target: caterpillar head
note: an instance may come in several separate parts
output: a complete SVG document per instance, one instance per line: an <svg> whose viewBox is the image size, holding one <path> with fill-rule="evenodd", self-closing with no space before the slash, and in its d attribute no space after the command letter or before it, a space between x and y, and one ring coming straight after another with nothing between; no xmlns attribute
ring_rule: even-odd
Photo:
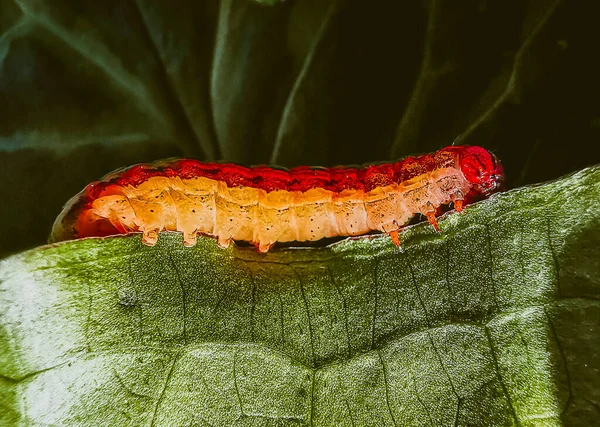
<svg viewBox="0 0 600 427"><path fill-rule="evenodd" d="M501 190L503 186L504 176L502 165L495 155L482 147L474 146L462 146L460 152L459 157L460 167L465 177L472 185L474 190L480 194L486 196L494 192Z"/></svg>

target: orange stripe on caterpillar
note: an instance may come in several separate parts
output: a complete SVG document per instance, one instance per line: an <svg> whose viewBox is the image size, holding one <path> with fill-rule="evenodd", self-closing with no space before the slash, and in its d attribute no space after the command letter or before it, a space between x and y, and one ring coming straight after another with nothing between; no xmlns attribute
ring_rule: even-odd
<svg viewBox="0 0 600 427"><path fill-rule="evenodd" d="M502 167L493 154L480 147L472 146L446 147L434 153L404 159L398 162L354 168L338 167L329 169L304 167L286 170L265 167L249 168L232 164L204 163L187 159L166 160L150 165L138 165L107 175L102 181L91 184L69 201L55 222L50 241L136 232L142 232L144 244L155 245L160 231L182 231L185 246L194 246L198 233L215 236L220 247L227 247L232 240L248 241L256 245L260 252L266 252L275 242L309 241L338 236L354 236L376 231L390 234L395 244L399 245L398 231L417 213L425 215L434 227L439 230L435 216L439 207L453 202L457 211L474 199L485 197L500 188L503 178Z"/></svg>

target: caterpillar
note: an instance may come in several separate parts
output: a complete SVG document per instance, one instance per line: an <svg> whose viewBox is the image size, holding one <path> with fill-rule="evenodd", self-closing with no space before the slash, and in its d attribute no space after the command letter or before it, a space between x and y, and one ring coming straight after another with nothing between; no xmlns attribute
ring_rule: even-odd
<svg viewBox="0 0 600 427"><path fill-rule="evenodd" d="M395 245L400 245L399 232L416 213L425 215L434 228L439 231L436 215L441 205L452 204L459 213L466 203L488 196L501 188L503 180L502 166L493 153L477 146L450 146L432 153L403 159L397 162L359 167L338 167L328 168L299 167L288 170L262 166L250 168L230 163L206 163L189 159L169 159L149 164L140 164L110 173L100 181L91 183L67 203L53 225L50 241L55 242L67 239L141 232L144 244L154 246L162 230L182 232L184 246L195 246L198 233L216 237L219 247L226 248L234 240L252 242L260 252L267 252L276 242L313 241L328 237L361 235L373 231L388 233Z"/></svg>

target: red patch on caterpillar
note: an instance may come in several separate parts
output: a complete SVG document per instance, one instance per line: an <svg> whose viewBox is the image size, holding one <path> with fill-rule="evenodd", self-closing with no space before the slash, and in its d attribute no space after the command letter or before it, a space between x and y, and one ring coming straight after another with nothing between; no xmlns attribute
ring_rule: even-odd
<svg viewBox="0 0 600 427"><path fill-rule="evenodd" d="M361 235L375 230L390 234L394 243L399 243L398 232L416 213L424 214L435 228L439 229L436 219L440 206L453 203L457 211L461 211L464 205L501 189L503 178L502 167L494 155L485 149L477 146L453 146L420 156L408 157L397 162L359 167L316 168L303 166L288 170L263 166L251 168L229 163L207 163L189 159L171 159L148 164L141 164L113 172L100 181L92 183L68 202L54 224L51 241L96 236L142 232L144 244L155 245L159 231L183 231L185 246L193 246L199 233L217 237L220 246L225 247L233 240L251 241L264 253L276 242L311 241L329 237Z"/></svg>

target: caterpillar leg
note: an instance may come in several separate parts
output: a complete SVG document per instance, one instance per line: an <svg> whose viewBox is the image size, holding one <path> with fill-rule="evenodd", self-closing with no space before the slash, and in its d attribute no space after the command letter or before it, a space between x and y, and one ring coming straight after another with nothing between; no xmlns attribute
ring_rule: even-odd
<svg viewBox="0 0 600 427"><path fill-rule="evenodd" d="M421 208L421 213L423 213L427 218L436 231L440 232L441 231L438 224L436 217L435 218L436 213L436 209L431 202L427 202L427 204Z"/></svg>
<svg viewBox="0 0 600 427"><path fill-rule="evenodd" d="M253 244L257 249L259 253L267 253L270 249L270 248L274 246L274 243L254 242L253 243Z"/></svg>
<svg viewBox="0 0 600 427"><path fill-rule="evenodd" d="M458 200L454 202L454 207L456 211L460 213L461 212L463 211L463 202L462 200Z"/></svg>
<svg viewBox="0 0 600 427"><path fill-rule="evenodd" d="M386 223L381 226L380 230L389 235L392 241L398 248L402 249L400 241L399 233L401 229L397 221L393 220L390 222Z"/></svg>
<svg viewBox="0 0 600 427"><path fill-rule="evenodd" d="M144 229L146 230L142 230L142 241L145 245L149 246L153 246L157 243L158 239L159 230L157 229Z"/></svg>
<svg viewBox="0 0 600 427"><path fill-rule="evenodd" d="M224 236L221 236L217 237L217 243L219 247L219 248L224 249L228 248L232 240L233 239Z"/></svg>
<svg viewBox="0 0 600 427"><path fill-rule="evenodd" d="M458 212L462 212L463 208L464 201L464 197L461 191L459 189L456 193L451 196L454 205L454 209Z"/></svg>
<svg viewBox="0 0 600 427"><path fill-rule="evenodd" d="M441 231L438 224L437 220L435 216L435 211L430 211L426 213L426 215L430 223L434 228L437 232L440 232Z"/></svg>
<svg viewBox="0 0 600 427"><path fill-rule="evenodd" d="M184 231L183 234L183 243L185 247L192 247L196 245L197 241L197 234L196 230L192 231Z"/></svg>
<svg viewBox="0 0 600 427"><path fill-rule="evenodd" d="M392 241L396 246L400 248L401 246L401 244L399 234L399 230L394 230L396 231L391 231L388 233Z"/></svg>

